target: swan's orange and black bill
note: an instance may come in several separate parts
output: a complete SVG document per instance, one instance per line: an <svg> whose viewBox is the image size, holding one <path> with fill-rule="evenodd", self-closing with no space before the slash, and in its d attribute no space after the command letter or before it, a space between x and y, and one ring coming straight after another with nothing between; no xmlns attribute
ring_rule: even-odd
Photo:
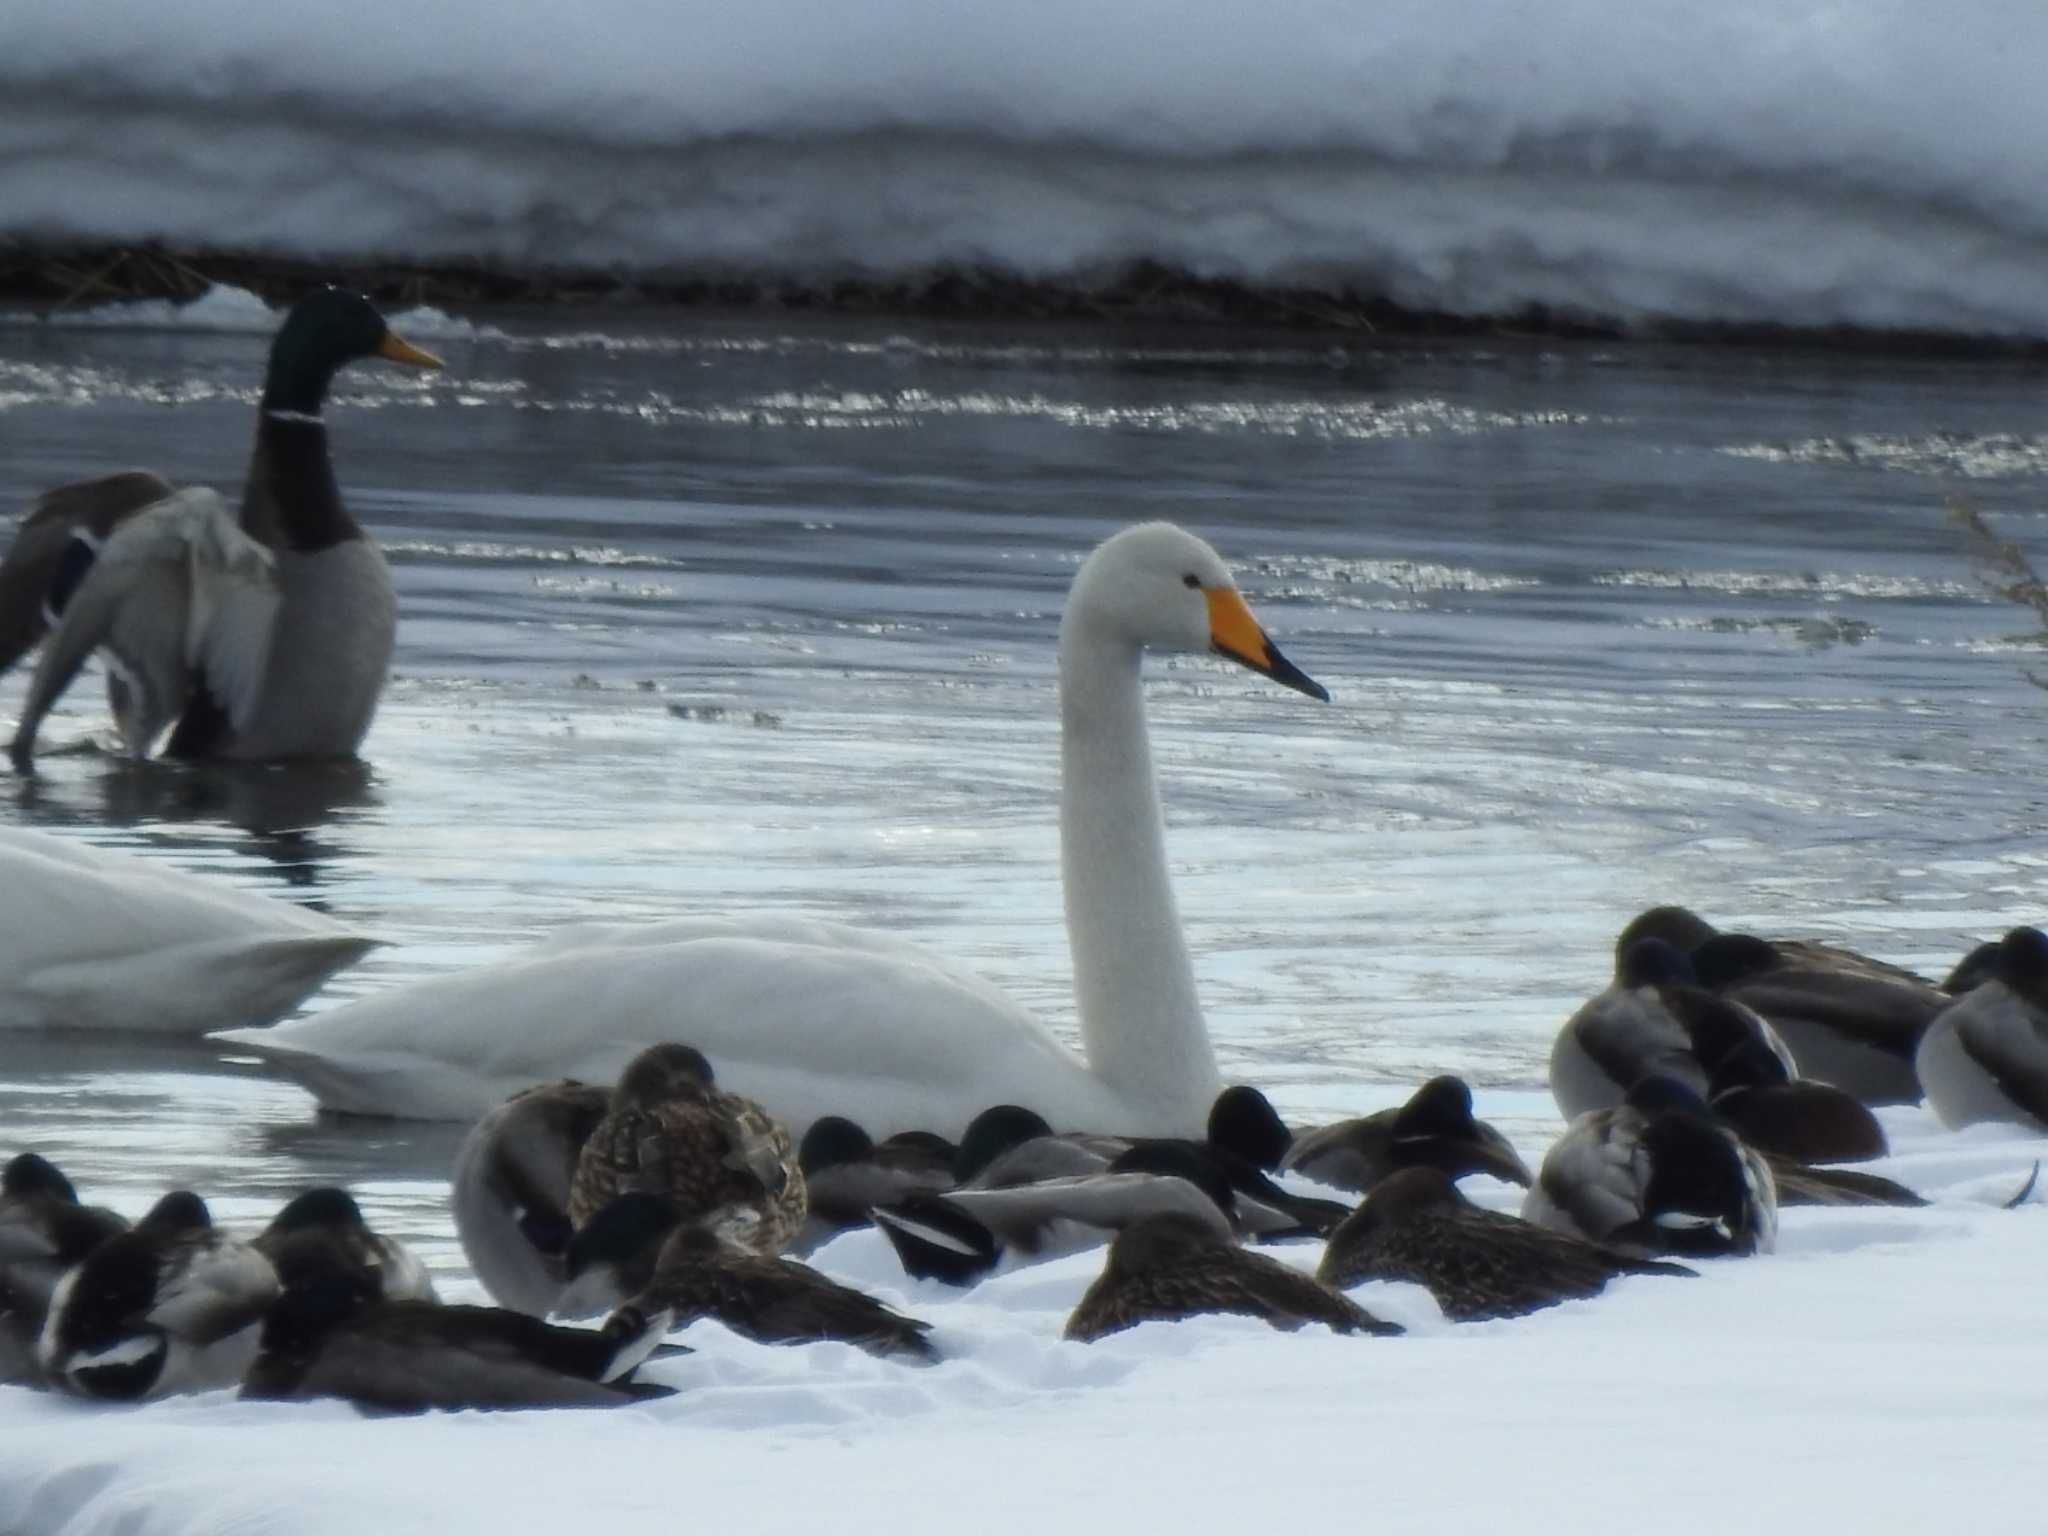
<svg viewBox="0 0 2048 1536"><path fill-rule="evenodd" d="M1210 588L1206 591L1213 651L1320 701L1328 702L1329 691L1296 667L1273 645L1238 592L1230 588Z"/></svg>
<svg viewBox="0 0 2048 1536"><path fill-rule="evenodd" d="M378 356L391 361L415 367L438 370L445 366L443 360L431 353L408 342L394 332L387 330L376 350Z"/></svg>

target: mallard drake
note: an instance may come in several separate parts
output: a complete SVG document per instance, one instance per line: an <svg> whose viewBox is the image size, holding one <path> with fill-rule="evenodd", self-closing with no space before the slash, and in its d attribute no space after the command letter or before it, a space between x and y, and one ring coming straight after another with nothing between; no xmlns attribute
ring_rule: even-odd
<svg viewBox="0 0 2048 1536"><path fill-rule="evenodd" d="M1263 1255L1245 1251L1205 1221L1177 1212L1162 1212L1132 1224L1111 1244L1102 1274L1090 1285L1068 1320L1063 1337L1087 1343L1145 1322L1180 1320L1208 1313L1249 1315L1284 1330L1319 1322L1340 1333L1400 1334L1402 1328L1379 1319L1318 1280Z"/></svg>
<svg viewBox="0 0 2048 1536"><path fill-rule="evenodd" d="M582 1147L608 1111L610 1090L570 1080L536 1087L515 1095L482 1118L459 1148L451 1181L451 1203L457 1233L475 1276L499 1304L542 1318L555 1310L566 1275L565 1262L574 1229L568 1210L571 1186Z"/></svg>
<svg viewBox="0 0 2048 1536"><path fill-rule="evenodd" d="M980 1109L1002 1100L1027 1104L1056 1123L1154 1135L1198 1135L1221 1084L1172 894L1145 720L1141 667L1145 651L1220 655L1320 700L1328 695L1271 645L1214 548L1179 527L1151 522L1116 533L1082 563L1066 603L1058 647L1062 754L1061 842L1067 919L1084 1056L1059 1041L1032 1013L956 962L899 940L835 924L759 916L589 929L495 968L398 987L268 1032L238 1032L230 1038L307 1083L328 1107L362 1113L462 1119L482 1114L517 1088L563 1076L608 1080L653 1031L698 1045L726 1082L796 1129L855 1105L873 1135L918 1128L953 1137Z"/></svg>
<svg viewBox="0 0 2048 1536"><path fill-rule="evenodd" d="M1265 1170L1275 1166L1271 1128L1256 1120L1259 1105L1277 1126L1270 1104L1254 1089L1221 1093L1211 1111L1209 1135L1203 1139L1119 1136L1096 1133L1054 1134L1043 1118L1019 1106L1001 1104L977 1116L964 1135L956 1168L962 1190L1006 1189L1110 1171L1185 1174L1198 1164L1231 1189L1235 1197L1231 1207L1239 1231L1254 1235L1327 1231L1348 1214L1348 1208L1328 1201L1296 1195L1275 1184ZM1245 1101L1244 1094L1256 1095L1257 1106Z"/></svg>
<svg viewBox="0 0 2048 1536"><path fill-rule="evenodd" d="M1460 1078L1446 1075L1430 1079L1400 1107L1297 1134L1286 1149L1280 1166L1319 1183L1356 1192L1367 1192L1398 1169L1416 1166L1434 1167L1454 1179L1473 1173L1484 1173L1528 1188L1532 1181L1530 1170L1501 1133L1473 1116L1471 1089Z"/></svg>
<svg viewBox="0 0 2048 1536"><path fill-rule="evenodd" d="M261 565L250 544L270 557L260 589L222 588L222 560L190 556L181 582L161 537L132 543L124 525L151 503L136 500L150 485L132 473L64 486L42 498L0 569L0 596L11 605L0 621L0 638L37 630L45 597L75 581L13 750L18 768L28 768L37 721L97 643L106 641L138 683L123 724L154 731L172 715L180 716L165 750L171 756L261 760L352 755L366 733L384 683L395 634L396 604L384 558L341 501L329 455L323 408L333 375L348 363L373 356L415 367L438 368L441 360L398 337L364 297L330 286L304 297L288 312L271 346L236 540L206 522L204 536L234 568ZM100 554L117 571L78 574L78 540L105 541ZM151 636L167 653L142 655L133 647ZM12 604L31 597L32 619Z"/></svg>
<svg viewBox="0 0 2048 1536"><path fill-rule="evenodd" d="M1224 1239L1235 1241L1236 1198L1228 1183L1198 1158L1176 1158L1171 1150L1155 1149L1140 1159L1153 1165L1145 1171L1111 1170L996 1189L957 1189L942 1195L917 1196L874 1212L876 1222L910 1275L956 1285L976 1284L1006 1260L1034 1262L1099 1245L1149 1215L1172 1212L1205 1225Z"/></svg>
<svg viewBox="0 0 2048 1536"><path fill-rule="evenodd" d="M1944 991L1910 971L1838 946L1803 940L1770 940L1747 933L1722 932L1683 907L1659 907L1643 913L1630 927L1641 936L1662 936L1686 951L1701 986L1753 1009L1770 1023L1796 1060L1800 1076L1829 1083L1868 1104L1917 1103L1922 1094L1912 1063L1920 1036L1948 999Z"/></svg>
<svg viewBox="0 0 2048 1536"><path fill-rule="evenodd" d="M245 1399L342 1398L369 1412L404 1413L430 1410L610 1407L671 1395L671 1389L631 1382L632 1371L654 1350L670 1322L665 1314L602 1330L556 1326L508 1309L379 1299L374 1281L327 1249L300 1245L285 1254L284 1289L262 1326L259 1348L241 1385Z"/></svg>
<svg viewBox="0 0 2048 1536"><path fill-rule="evenodd" d="M79 839L17 828L0 828L0 1031L13 1028L113 1030L196 1035L232 1020L265 1021L287 1013L332 975L366 954L377 941L306 907L185 873L153 860L95 847Z"/></svg>
<svg viewBox="0 0 2048 1536"><path fill-rule="evenodd" d="M1943 1124L1953 1129L1978 1122L2011 1122L2037 1128L2048 1127L2048 937L2035 927L2012 928L1999 943L1990 977L1951 1001L1928 1028L1919 1046L1915 1065L1932 1106Z"/></svg>
<svg viewBox="0 0 2048 1536"><path fill-rule="evenodd" d="M702 1227L679 1224L672 1209L665 1214L643 1203L625 1221L607 1220L613 1209L600 1212L579 1236L574 1262L638 1280L638 1288L612 1315L608 1326L630 1330L645 1325L646 1318L667 1313L677 1328L700 1317L713 1317L741 1335L764 1344L799 1344L832 1341L850 1343L872 1354L928 1362L939 1358L927 1336L930 1324L902 1315L862 1292L840 1284L801 1262L746 1250Z"/></svg>
<svg viewBox="0 0 2048 1536"><path fill-rule="evenodd" d="M796 1254L807 1254L841 1232L871 1225L874 1207L896 1203L914 1194L943 1192L954 1187L959 1148L933 1133L902 1132L878 1144L858 1124L842 1116L825 1116L813 1123L798 1146L798 1162L805 1178L807 1210L805 1223L788 1248Z"/></svg>
<svg viewBox="0 0 2048 1536"><path fill-rule="evenodd" d="M404 1245L369 1228L355 1199L344 1189L328 1186L308 1190L288 1202L250 1244L282 1272L285 1249L313 1243L329 1249L334 1265L350 1269L362 1277L378 1300L438 1301L432 1281L422 1261Z"/></svg>
<svg viewBox="0 0 2048 1536"><path fill-rule="evenodd" d="M1766 1162L1717 1119L1699 1095L1677 1080L1652 1076L1634 1086L1622 1105L1577 1116L1547 1154L1522 1208L1524 1219L1593 1241L1647 1254L1738 1255L1771 1251L1775 1244L1777 1202L1774 1183Z"/></svg>
<svg viewBox="0 0 2048 1536"><path fill-rule="evenodd" d="M187 1190L165 1195L131 1230L105 1239L57 1283L39 1346L39 1362L51 1383L88 1397L135 1400L227 1386L238 1382L255 1355L262 1321L280 1291L275 1269L256 1249L214 1227L204 1201Z"/></svg>
<svg viewBox="0 0 2048 1536"><path fill-rule="evenodd" d="M1374 1185L1361 1206L1333 1233L1316 1277L1341 1290L1369 1280L1410 1281L1427 1287L1447 1317L1456 1322L1512 1317L1601 1292L1609 1279L1622 1274L1693 1275L1685 1266L1644 1258L1472 1204L1442 1169L1419 1165L1396 1170Z"/></svg>
<svg viewBox="0 0 2048 1536"><path fill-rule="evenodd" d="M1090 1132L1055 1133L1049 1122L1035 1111L1015 1104L997 1104L978 1113L963 1131L954 1167L957 1184L967 1188L995 1189L1099 1172L1132 1144L1128 1137Z"/></svg>
<svg viewBox="0 0 2048 1536"><path fill-rule="evenodd" d="M774 1253L786 1247L803 1225L807 1189L789 1133L753 1100L718 1089L708 1060L694 1047L671 1043L651 1047L633 1058L613 1091L606 1113L582 1147L570 1191L569 1216L578 1227L618 1195L637 1190L659 1195L673 1203L685 1222L711 1228L756 1251Z"/></svg>
<svg viewBox="0 0 2048 1536"><path fill-rule="evenodd" d="M40 1155L28 1151L14 1157L0 1173L0 1383L41 1380L36 1351L52 1295L63 1274L107 1238L128 1229L127 1221L112 1211L81 1205L69 1178Z"/></svg>
<svg viewBox="0 0 2048 1536"><path fill-rule="evenodd" d="M1683 949L1658 935L1640 933L1651 913L1626 928L1617 944L1615 978L1611 985L1580 1008L1560 1030L1550 1058L1549 1081L1561 1114L1567 1119L1620 1103L1631 1085L1653 1074L1677 1080L1701 1095L1707 1093L1712 1062L1738 1042L1756 1040L1783 1062L1789 1076L1798 1072L1791 1053L1761 1017L1743 1005L1702 989Z"/></svg>

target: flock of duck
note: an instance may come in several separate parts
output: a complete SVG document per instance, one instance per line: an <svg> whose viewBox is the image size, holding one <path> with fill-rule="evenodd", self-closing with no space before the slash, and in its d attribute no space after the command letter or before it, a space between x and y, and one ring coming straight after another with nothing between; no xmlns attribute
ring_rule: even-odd
<svg viewBox="0 0 2048 1536"><path fill-rule="evenodd" d="M929 1326L801 1262L839 1231L876 1226L912 1278L956 1286L1076 1248L1107 1245L1103 1268L1066 1324L1071 1340L1213 1311L1369 1334L1400 1333L1345 1293L1370 1279L1421 1283L1452 1321L1509 1317L1597 1293L1616 1275L1688 1276L1687 1263L1770 1251L1783 1204L1922 1203L1911 1190L1853 1165L1888 1150L1872 1106L1927 1100L1948 1126L2000 1119L2048 1128L2048 936L2024 927L1969 954L1941 985L1838 947L1722 932L1678 906L1645 911L1617 939L1613 982L1562 1027L1549 1076L1566 1128L1533 1174L1454 1076L1432 1079L1400 1108L1322 1128L1291 1130L1257 1089L1221 1083L1170 888L1139 676L1146 650L1218 654L1317 700L1328 694L1272 645L1213 548L1182 529L1154 522L1113 535L1079 567L1059 629L1062 873L1083 1055L971 970L906 942L823 921L765 917L575 926L509 963L393 989L292 1022L276 1022L375 941L323 916L44 833L0 832L8 919L0 939L0 1027L142 1029L218 1038L268 1060L341 1111L471 1121L452 1179L452 1221L491 1307L442 1304L414 1256L369 1228L346 1189L308 1190L246 1241L216 1226L199 1194L172 1190L135 1224L81 1199L61 1169L23 1150L0 1176L0 1379L121 1401L237 1385L250 1398L339 1396L368 1409L611 1405L667 1392L634 1376L674 1329L705 1316L766 1345L835 1339L914 1364L939 1357ZM381 554L340 502L320 410L336 370L364 356L435 367L358 297L326 289L295 306L273 344L242 509L138 470L62 488L38 502L0 568L0 668L44 641L12 754L31 773L41 720L94 652L106 658L113 717L128 751L256 760L352 754L368 729L395 637L395 603ZM1479 1174L1526 1190L1520 1217L1473 1204L1458 1182ZM1322 1243L1314 1273L1245 1245Z"/></svg>

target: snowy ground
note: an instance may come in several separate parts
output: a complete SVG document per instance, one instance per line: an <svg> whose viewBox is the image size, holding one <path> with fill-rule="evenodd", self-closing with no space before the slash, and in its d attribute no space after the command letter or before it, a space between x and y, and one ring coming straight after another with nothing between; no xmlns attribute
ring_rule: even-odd
<svg viewBox="0 0 2048 1536"><path fill-rule="evenodd" d="M910 275L949 263L1076 281L1143 257L1216 278L1361 289L1418 308L1486 314L1538 303L1605 317L1910 327L2048 336L2048 192L2037 167L2048 12L2030 0L1967 0L1936 10L1899 1L1465 0L1390 0L1367 10L1315 0L1259 5L1057 0L1026 10L901 0L851 7L782 0L726 9L601 0L571 10L470 0L243 6L228 0L159 0L109 26L98 8L37 6L11 21L0 63L0 239L167 242L327 259L375 257L687 273Z"/></svg>
<svg viewBox="0 0 2048 1536"><path fill-rule="evenodd" d="M1397 1341L1277 1334L1241 1319L1150 1326L1089 1347L1059 1340L1065 1315L1100 1264L1093 1253L1002 1276L964 1296L905 1280L873 1233L841 1237L819 1263L932 1320L948 1361L928 1370L876 1361L843 1346L763 1349L705 1323L685 1335L700 1353L651 1372L684 1392L650 1409L364 1421L339 1405L240 1405L224 1395L111 1411L0 1388L0 1531L53 1536L214 1536L228 1531L320 1533L737 1528L751 1532L1225 1529L1263 1520L1399 1531L1585 1532L1654 1520L1664 1530L2038 1531L2048 1368L2036 1306L2048 1260L2048 1209L2000 1210L2048 1141L1989 1126L1953 1136L1911 1109L1885 1114L1898 1153L1883 1168L1937 1198L1925 1211L1789 1211L1776 1256L1711 1265L1700 1280L1629 1279L1597 1298L1513 1322L1450 1326L1415 1287L1370 1285L1353 1294L1412 1330ZM1480 1107L1507 1118L1541 1113L1533 1096L1497 1095ZM1470 1180L1488 1204L1512 1204L1508 1187Z"/></svg>

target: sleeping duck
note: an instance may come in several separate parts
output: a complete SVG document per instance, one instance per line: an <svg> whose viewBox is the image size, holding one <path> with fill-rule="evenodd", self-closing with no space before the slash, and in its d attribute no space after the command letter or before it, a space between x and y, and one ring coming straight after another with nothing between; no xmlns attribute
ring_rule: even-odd
<svg viewBox="0 0 2048 1536"><path fill-rule="evenodd" d="M1929 1102L1944 1125L1955 1128L1981 1122L2010 1122L2038 1129L2048 1128L2048 935L2025 925L2009 931L1999 943L1989 977L1957 998L1933 1020L1920 1043L1915 1064Z"/></svg>
<svg viewBox="0 0 2048 1536"><path fill-rule="evenodd" d="M1683 907L1659 907L1640 915L1630 928L1641 936L1662 936L1687 953L1702 986L1755 1010L1771 1024L1797 1061L1802 1076L1830 1083L1868 1104L1914 1103L1922 1096L1912 1062L1920 1035L1948 1000L1947 993L1912 972L1841 947L1812 941L1770 940L1743 933L1722 933Z"/></svg>
<svg viewBox="0 0 2048 1536"><path fill-rule="evenodd" d="M1745 1144L1768 1156L1808 1164L1863 1161L1885 1156L1890 1149L1881 1126L1863 1100L1829 1083L1791 1077L1780 1059L1753 1041L1743 1041L1724 1053L1712 1068L1707 1095L1713 1112L1736 1131Z"/></svg>
<svg viewBox="0 0 2048 1536"><path fill-rule="evenodd" d="M499 1304L541 1318L555 1311L566 1276L565 1263L574 1228L568 1212L571 1185L583 1146L606 1113L612 1096L606 1088L565 1080L518 1093L477 1122L459 1149L451 1179L451 1203L456 1231L470 1265L482 1285Z"/></svg>
<svg viewBox="0 0 2048 1536"><path fill-rule="evenodd" d="M930 1132L901 1132L877 1144L860 1125L845 1117L833 1115L815 1120L798 1146L798 1162L806 1184L806 1220L788 1250L802 1256L844 1231L871 1226L874 1207L893 1204L913 1195L947 1191L955 1186L959 1147Z"/></svg>
<svg viewBox="0 0 2048 1536"><path fill-rule="evenodd" d="M52 1295L62 1275L106 1239L128 1228L127 1221L112 1211L81 1205L69 1178L39 1154L25 1152L12 1159L0 1173L0 1383L41 1381L36 1352Z"/></svg>
<svg viewBox="0 0 2048 1536"><path fill-rule="evenodd" d="M1380 1319L1316 1279L1264 1255L1247 1252L1211 1224L1176 1211L1148 1216L1120 1233L1110 1247L1102 1274L1092 1283L1068 1319L1064 1338L1088 1343L1148 1321L1175 1321L1210 1313L1248 1315L1284 1330L1319 1322L1340 1333L1399 1334L1403 1329Z"/></svg>
<svg viewBox="0 0 2048 1536"><path fill-rule="evenodd" d="M187 1190L165 1195L131 1230L107 1238L57 1283L39 1346L39 1361L49 1382L83 1396L131 1401L227 1386L238 1382L256 1354L261 1325L280 1288L272 1264L251 1246L214 1227L204 1201Z"/></svg>
<svg viewBox="0 0 2048 1536"><path fill-rule="evenodd" d="M994 1189L960 1187L944 1194L919 1196L874 1211L876 1223L911 1276L956 1285L975 1284L1002 1266L1036 1262L1100 1245L1147 1216L1171 1212L1208 1227L1225 1240L1235 1241L1238 1201L1230 1185L1207 1163L1172 1147L1154 1147L1134 1156L1142 1169L1113 1163L1102 1171Z"/></svg>
<svg viewBox="0 0 2048 1536"><path fill-rule="evenodd" d="M1473 1116L1471 1089L1456 1076L1438 1076L1421 1086L1402 1106L1297 1134L1286 1149L1280 1166L1323 1184L1356 1192L1367 1192L1398 1169L1419 1166L1436 1168L1452 1179L1483 1172L1526 1188L1533 1182L1530 1170L1501 1133Z"/></svg>
<svg viewBox="0 0 2048 1536"><path fill-rule="evenodd" d="M111 688L125 725L154 729L176 715L166 755L260 760L351 756L365 736L385 680L395 635L396 603L383 555L340 501L322 411L332 379L342 366L372 356L412 366L438 369L440 360L397 337L366 298L324 287L293 306L272 342L240 517L225 529L190 503L183 535L161 527L140 543L126 542L125 525L162 498L140 501L152 478L131 473L64 486L42 498L0 569L0 639L31 639L55 616L55 634L13 750L18 768L30 765L36 724L96 644L110 643L124 678ZM46 616L43 602L69 588L72 601ZM172 654L142 654L135 645L152 637ZM109 571L84 571L96 543ZM183 539L183 581L170 552ZM165 692L175 682L187 690L181 699ZM0 665L19 656L0 645ZM262 571L252 587L235 578Z"/></svg>
<svg viewBox="0 0 2048 1536"><path fill-rule="evenodd" d="M735 1242L765 1253L779 1253L797 1235L806 1214L806 1187L789 1132L753 1100L717 1089L709 1061L692 1046L669 1043L649 1047L631 1061L614 1089L605 1114L582 1147L571 1184L568 1214L578 1227L617 1196L635 1190L661 1195L675 1206L685 1222L720 1231Z"/></svg>
<svg viewBox="0 0 2048 1536"><path fill-rule="evenodd" d="M1334 1232L1316 1276L1326 1284L1344 1290L1368 1280L1408 1281L1426 1286L1452 1322L1512 1317L1601 1292L1610 1278L1625 1274L1693 1275L1686 1267L1639 1257L1578 1236L1473 1205L1442 1169L1419 1165L1398 1170L1375 1184L1357 1211Z"/></svg>
<svg viewBox="0 0 2048 1536"><path fill-rule="evenodd" d="M654 1351L669 1323L665 1314L602 1330L561 1327L502 1308L382 1300L373 1281L328 1248L300 1245L284 1254L283 1292L270 1309L241 1387L244 1398L279 1400L341 1398L366 1411L386 1413L563 1407L614 1407L672 1394L669 1388L632 1382L632 1372Z"/></svg>
<svg viewBox="0 0 2048 1536"><path fill-rule="evenodd" d="M1521 1214L1527 1220L1593 1241L1647 1254L1738 1255L1771 1251L1775 1244L1777 1199L1773 1179L1766 1162L1717 1119L1699 1095L1673 1078L1650 1077L1635 1085L1621 1105L1578 1115L1547 1153Z"/></svg>
<svg viewBox="0 0 2048 1536"><path fill-rule="evenodd" d="M432 1302L439 1299L423 1262L402 1244L369 1228L355 1199L345 1189L329 1186L310 1189L288 1202L250 1244L282 1273L286 1267L284 1256L288 1249L315 1246L325 1249L328 1264L356 1274L377 1299Z"/></svg>
<svg viewBox="0 0 2048 1536"><path fill-rule="evenodd" d="M1617 944L1615 981L1583 1006L1564 1025L1552 1049L1549 1071L1550 1084L1561 1114L1567 1119L1621 1103L1629 1086L1651 1074L1670 1078L1703 1095L1707 1092L1714 1053L1734 1040L1755 1039L1783 1062L1789 1076L1798 1072L1791 1053L1763 1019L1743 1005L1702 989L1684 952L1665 938L1640 933L1644 917L1626 928Z"/></svg>
<svg viewBox="0 0 2048 1536"><path fill-rule="evenodd" d="M1264 1236L1305 1231L1324 1234L1349 1213L1348 1207L1317 1198L1296 1195L1276 1184L1266 1171L1278 1166L1278 1141L1271 1128L1286 1134L1271 1106L1255 1088L1225 1090L1211 1108L1208 1134L1204 1139L1118 1136L1098 1133L1054 1133L1041 1116L1016 1105L999 1105L974 1118L964 1135L956 1167L961 1190L1005 1189L1110 1171L1177 1174L1198 1163L1234 1192L1234 1219L1242 1233Z"/></svg>
<svg viewBox="0 0 2048 1536"><path fill-rule="evenodd" d="M967 1188L996 1189L1100 1172L1132 1144L1129 1137L1091 1132L1055 1132L1049 1122L1034 1110L1015 1104L997 1104L978 1113L964 1129L954 1167L957 1184Z"/></svg>
<svg viewBox="0 0 2048 1536"><path fill-rule="evenodd" d="M875 1355L927 1362L939 1358L926 1336L931 1325L896 1312L862 1292L840 1284L797 1260L749 1251L700 1226L682 1224L675 1209L652 1195L630 1194L602 1210L579 1232L571 1254L571 1284L565 1295L580 1308L606 1291L623 1294L607 1326L631 1332L649 1317L666 1313L679 1328L700 1317L712 1317L749 1339L766 1344L799 1344L839 1340Z"/></svg>

